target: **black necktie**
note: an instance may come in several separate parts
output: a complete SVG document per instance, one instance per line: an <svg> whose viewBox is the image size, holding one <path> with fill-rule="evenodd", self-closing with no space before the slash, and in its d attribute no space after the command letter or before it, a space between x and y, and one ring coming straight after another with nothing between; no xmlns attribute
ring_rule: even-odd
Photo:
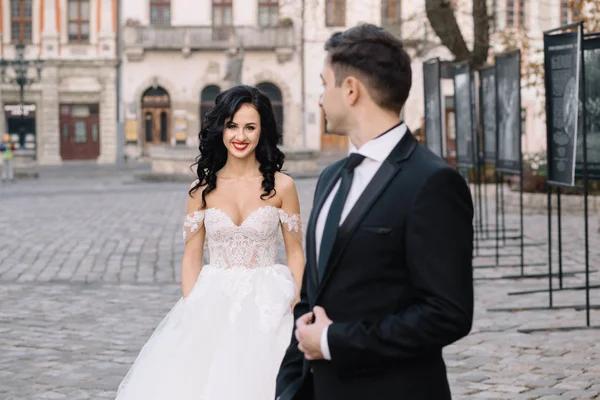
<svg viewBox="0 0 600 400"><path fill-rule="evenodd" d="M346 163L341 173L341 182L338 190L332 202L325 224L322 237L319 255L318 265L319 275L319 280L323 279L322 278L334 244L342 213L346 200L352 184L354 169L364 160L365 156L357 153L352 153L347 159Z"/></svg>

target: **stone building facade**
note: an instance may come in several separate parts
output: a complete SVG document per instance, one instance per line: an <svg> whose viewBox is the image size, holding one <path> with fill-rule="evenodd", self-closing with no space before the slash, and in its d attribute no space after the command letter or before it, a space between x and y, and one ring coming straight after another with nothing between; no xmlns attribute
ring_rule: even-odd
<svg viewBox="0 0 600 400"><path fill-rule="evenodd" d="M297 8L293 5L287 6L277 1L219 0L131 0L123 4L123 21L124 25L123 90L126 154L137 156L148 154L148 147L185 145L195 147L202 117L213 104L217 94L236 82L258 86L270 97L283 136L282 143L284 147L297 148L302 146L302 117L301 76ZM237 64L241 71L235 71Z"/></svg>
<svg viewBox="0 0 600 400"><path fill-rule="evenodd" d="M17 55L17 44L24 44L24 57L30 60L43 59L43 65L40 80L25 87L23 114L20 105L19 87L12 83L0 83L0 103L4 112L0 118L0 131L10 133L19 144L17 154L35 160L39 165L58 164L72 160L89 160L101 163L114 163L117 158L117 51L116 47L117 17L117 0L0 0L0 57L6 61L14 60ZM10 78L12 71L7 67L6 76ZM35 71L29 70L29 77L35 77Z"/></svg>

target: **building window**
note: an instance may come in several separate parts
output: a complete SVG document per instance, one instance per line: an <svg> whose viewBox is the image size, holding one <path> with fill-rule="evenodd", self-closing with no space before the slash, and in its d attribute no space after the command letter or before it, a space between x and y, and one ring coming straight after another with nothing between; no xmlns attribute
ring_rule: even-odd
<svg viewBox="0 0 600 400"><path fill-rule="evenodd" d="M92 138L93 142L97 142L98 140L98 123L93 123L92 126Z"/></svg>
<svg viewBox="0 0 600 400"><path fill-rule="evenodd" d="M162 111L160 114L160 142L163 143L167 143L169 139L168 130L168 115L166 111Z"/></svg>
<svg viewBox="0 0 600 400"><path fill-rule="evenodd" d="M284 116L284 111L281 90L275 85L271 83L266 82L257 84L256 87L261 91L268 97L271 102L272 107L275 118L276 125L279 132L283 132ZM282 144L282 137L281 135L277 143Z"/></svg>
<svg viewBox="0 0 600 400"><path fill-rule="evenodd" d="M560 9L560 24L562 25L569 24L571 19L570 12L569 1L567 0L561 0Z"/></svg>
<svg viewBox="0 0 600 400"><path fill-rule="evenodd" d="M69 42L89 42L90 26L90 15L89 0L69 0L68 16L69 21L68 25L69 35Z"/></svg>
<svg viewBox="0 0 600 400"><path fill-rule="evenodd" d="M148 143L152 143L153 139L153 114L149 112L145 112L145 141Z"/></svg>
<svg viewBox="0 0 600 400"><path fill-rule="evenodd" d="M526 19L526 9L525 0L519 0L519 26L521 27L525 27L527 26Z"/></svg>
<svg viewBox="0 0 600 400"><path fill-rule="evenodd" d="M514 0L508 0L506 9L507 17L507 27L511 27L515 26L515 7Z"/></svg>
<svg viewBox="0 0 600 400"><path fill-rule="evenodd" d="M171 21L171 0L150 0L150 23L153 25L170 25Z"/></svg>
<svg viewBox="0 0 600 400"><path fill-rule="evenodd" d="M580 5L571 9L572 20L575 21L581 20L582 17L581 12L583 6L584 5L580 3L576 3Z"/></svg>
<svg viewBox="0 0 600 400"><path fill-rule="evenodd" d="M326 17L326 26L345 26L346 22L346 0L326 0L326 11L325 9Z"/></svg>
<svg viewBox="0 0 600 400"><path fill-rule="evenodd" d="M279 4L278 0L259 0L258 9L258 13L259 25L264 27L267 26L275 26L278 22Z"/></svg>
<svg viewBox="0 0 600 400"><path fill-rule="evenodd" d="M390 25L399 25L401 22L401 0L382 0L381 9L381 20L383 26Z"/></svg>
<svg viewBox="0 0 600 400"><path fill-rule="evenodd" d="M401 0L382 0L381 5L381 23L383 27L391 31L395 35L399 37L401 36Z"/></svg>
<svg viewBox="0 0 600 400"><path fill-rule="evenodd" d="M561 0L560 5L560 24L563 25L571 23L577 20L581 17L579 8L580 6L576 0L572 2L568 0Z"/></svg>
<svg viewBox="0 0 600 400"><path fill-rule="evenodd" d="M77 143L83 143L87 142L87 127L85 122L83 121L76 121L74 124L74 142Z"/></svg>
<svg viewBox="0 0 600 400"><path fill-rule="evenodd" d="M228 41L232 36L234 34L232 24L233 26L233 5L232 0L212 0L212 22L213 26L212 31L212 39L215 41Z"/></svg>
<svg viewBox="0 0 600 400"><path fill-rule="evenodd" d="M526 27L526 9L525 0L507 0L506 10L507 18L506 23L507 27Z"/></svg>
<svg viewBox="0 0 600 400"><path fill-rule="evenodd" d="M232 0L212 0L213 24L215 26L233 26L232 16L233 6Z"/></svg>
<svg viewBox="0 0 600 400"><path fill-rule="evenodd" d="M32 0L11 0L11 38L13 43L32 43Z"/></svg>
<svg viewBox="0 0 600 400"><path fill-rule="evenodd" d="M214 107L216 98L221 91L219 86L214 85L210 85L205 87L202 91L200 101L200 121L202 125L202 123L206 114L210 109Z"/></svg>

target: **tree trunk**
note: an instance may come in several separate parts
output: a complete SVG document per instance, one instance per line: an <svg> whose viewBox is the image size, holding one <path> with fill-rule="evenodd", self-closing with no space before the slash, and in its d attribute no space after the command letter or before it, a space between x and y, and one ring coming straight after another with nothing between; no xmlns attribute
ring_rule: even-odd
<svg viewBox="0 0 600 400"><path fill-rule="evenodd" d="M489 18L487 14L487 7L486 0L472 0L473 6L474 38L475 37L473 53L469 50L457 22L450 0L425 0L426 13L431 26L443 45L455 56L455 62L470 61L473 65L476 68L484 64L487 59L489 47Z"/></svg>
<svg viewBox="0 0 600 400"><path fill-rule="evenodd" d="M475 68L482 66L486 61L488 57L490 40L489 33L489 25L490 19L487 10L487 4L486 0L473 0L474 39L474 47L472 57L472 63Z"/></svg>

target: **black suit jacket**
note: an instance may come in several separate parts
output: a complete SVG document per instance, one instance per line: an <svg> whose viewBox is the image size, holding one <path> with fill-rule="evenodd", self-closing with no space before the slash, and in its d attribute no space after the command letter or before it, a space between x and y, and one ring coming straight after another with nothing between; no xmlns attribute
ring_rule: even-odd
<svg viewBox="0 0 600 400"><path fill-rule="evenodd" d="M359 399L446 400L451 398L441 349L468 334L472 326L473 308L472 255L473 243L473 204L468 186L460 174L420 144L407 132L382 165L340 227L323 279L319 283L315 247L315 225L322 206L339 177L344 160L331 165L321 175L317 184L313 208L307 228L307 259L300 300L293 311L296 319L317 305L322 306L334 323L328 329L328 342L332 360L308 362L298 348L294 334L283 360L277 379L276 397L282 400L348 400Z"/></svg>

